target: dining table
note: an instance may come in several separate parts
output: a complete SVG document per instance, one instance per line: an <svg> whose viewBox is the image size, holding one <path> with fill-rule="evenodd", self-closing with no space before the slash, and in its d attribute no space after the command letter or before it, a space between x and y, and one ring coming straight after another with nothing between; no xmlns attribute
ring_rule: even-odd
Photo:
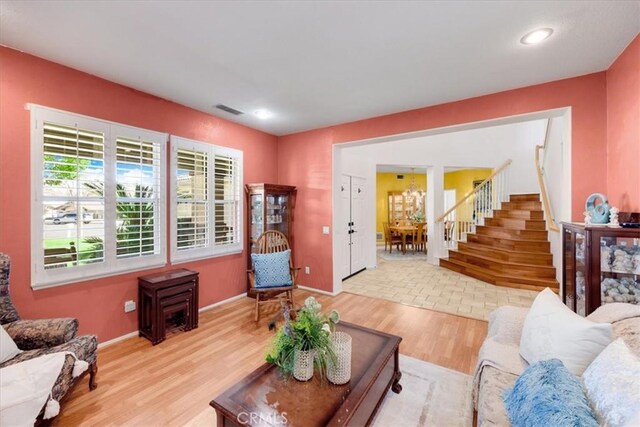
<svg viewBox="0 0 640 427"><path fill-rule="evenodd" d="M418 228L416 225L395 225L389 227L390 231L397 234L401 236L402 241L401 248L403 255L407 254L406 253L406 242L407 236L413 236L417 232Z"/></svg>

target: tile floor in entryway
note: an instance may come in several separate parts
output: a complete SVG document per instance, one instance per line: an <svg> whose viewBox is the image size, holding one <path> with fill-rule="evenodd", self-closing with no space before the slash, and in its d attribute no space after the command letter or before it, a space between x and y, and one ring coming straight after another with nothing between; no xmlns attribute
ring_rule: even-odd
<svg viewBox="0 0 640 427"><path fill-rule="evenodd" d="M428 263L424 254L411 254L403 255L394 253L390 255L378 246L378 268L370 270L366 270L343 282L344 291L367 296L381 298L405 304L476 319L487 320L489 313L499 306L506 305L529 307L538 292L496 286Z"/></svg>

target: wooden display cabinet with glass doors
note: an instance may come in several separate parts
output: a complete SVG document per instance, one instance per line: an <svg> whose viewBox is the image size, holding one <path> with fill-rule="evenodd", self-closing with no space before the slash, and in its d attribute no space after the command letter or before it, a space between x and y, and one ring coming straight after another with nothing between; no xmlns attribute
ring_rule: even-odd
<svg viewBox="0 0 640 427"><path fill-rule="evenodd" d="M562 223L563 249L563 299L566 305L580 315L587 316L600 306L607 303L622 302L640 305L640 229L612 227L574 223Z"/></svg>
<svg viewBox="0 0 640 427"><path fill-rule="evenodd" d="M296 187L292 186L262 183L248 184L245 187L249 207L248 220L248 244L249 254L253 253L256 241L263 232L270 230L274 230L282 232L287 238L292 249L294 247L292 226L294 205L295 201ZM247 284L248 296L253 297L249 284L247 279ZM248 268L251 269L251 260L249 255L248 260Z"/></svg>

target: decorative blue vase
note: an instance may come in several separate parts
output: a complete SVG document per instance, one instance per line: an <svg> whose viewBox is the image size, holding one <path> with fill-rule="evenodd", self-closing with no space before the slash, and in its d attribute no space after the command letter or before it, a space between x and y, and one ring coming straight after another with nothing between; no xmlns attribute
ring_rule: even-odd
<svg viewBox="0 0 640 427"><path fill-rule="evenodd" d="M592 223L597 224L607 224L609 221L610 211L610 207L607 198L602 194L598 193L594 193L589 196L586 201L585 206L585 210L589 213ZM601 200L599 204L595 204L597 200Z"/></svg>

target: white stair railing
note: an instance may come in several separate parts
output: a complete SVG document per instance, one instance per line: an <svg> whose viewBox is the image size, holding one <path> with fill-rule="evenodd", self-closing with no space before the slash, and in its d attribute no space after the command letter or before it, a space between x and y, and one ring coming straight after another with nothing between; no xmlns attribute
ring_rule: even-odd
<svg viewBox="0 0 640 427"><path fill-rule="evenodd" d="M546 129L545 133L544 144L535 146L535 159L536 173L541 193L541 199L545 217L547 221L549 230L556 232L560 231L555 219L547 190L545 175L544 163L547 157L547 149L551 126L551 119L547 119ZM543 157L541 161L540 157L540 151L543 150Z"/></svg>
<svg viewBox="0 0 640 427"><path fill-rule="evenodd" d="M456 249L459 241L466 241L467 234L475 232L476 225L484 225L484 219L492 216L494 210L500 209L501 203L508 200L508 167L513 161L509 159L493 171L492 174L454 205L436 219L436 223L444 222L444 247L448 249Z"/></svg>

